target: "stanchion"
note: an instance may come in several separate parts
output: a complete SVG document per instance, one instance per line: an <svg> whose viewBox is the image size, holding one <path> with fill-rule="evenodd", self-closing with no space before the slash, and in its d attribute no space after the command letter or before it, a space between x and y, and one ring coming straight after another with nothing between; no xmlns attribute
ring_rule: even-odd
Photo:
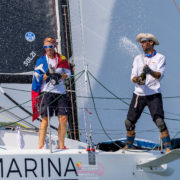
<svg viewBox="0 0 180 180"><path fill-rule="evenodd" d="M49 148L51 154L52 152L52 147L51 134L50 121L49 109L49 105L47 108L48 118L48 123L49 137Z"/></svg>

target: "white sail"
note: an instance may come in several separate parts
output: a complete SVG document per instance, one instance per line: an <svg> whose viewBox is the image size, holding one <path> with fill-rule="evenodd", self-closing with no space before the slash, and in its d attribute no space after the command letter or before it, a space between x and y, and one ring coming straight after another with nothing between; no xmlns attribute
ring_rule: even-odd
<svg viewBox="0 0 180 180"><path fill-rule="evenodd" d="M160 47L155 47L157 51L163 53L167 58L167 71L162 82L162 93L164 97L179 94L179 82L173 78L173 69L177 71L176 64L179 64L177 52L179 51L176 46L171 49L169 42L174 44L179 33L179 13L178 8L180 5L177 1L165 1L161 0L157 1L153 0L150 2L138 0L137 1L129 0L90 0L69 0L72 36L73 53L74 57L76 73L82 71L87 64L88 70L106 87L119 97L124 98L127 103L129 103L133 93L134 85L130 80L130 76L133 59L136 55L142 53L141 47L136 43L135 38L138 33L147 32L155 34L158 38L160 42ZM127 114L128 106L108 92L94 80L91 77L91 84L94 97L104 97L104 100L96 99L97 110L104 127L112 138L125 137L125 127L124 123ZM143 114L137 124L137 137L144 138L158 142L159 140L159 134L158 130L152 121L150 115ZM164 103L165 115L168 119L166 121L173 137L176 136L179 116L177 115L179 105L178 104L179 100L164 99ZM92 116L95 135L95 140L100 140L109 139L104 134L93 109L93 105L86 99L85 108L88 107L93 112ZM76 83L77 92L77 96L90 96L90 93L86 94L83 78ZM81 122L83 118L83 98L78 98L79 116ZM172 79L174 79L177 88L173 88ZM106 100L107 97L115 98L117 100ZM162 20L170 10L166 20ZM149 113L148 109L144 110ZM172 65L172 59L174 60ZM176 119L176 121L171 119Z"/></svg>

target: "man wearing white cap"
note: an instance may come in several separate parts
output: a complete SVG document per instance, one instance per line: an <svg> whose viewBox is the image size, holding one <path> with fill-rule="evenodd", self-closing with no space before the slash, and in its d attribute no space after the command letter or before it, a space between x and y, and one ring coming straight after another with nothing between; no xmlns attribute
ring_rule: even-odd
<svg viewBox="0 0 180 180"><path fill-rule="evenodd" d="M172 148L169 133L165 122L164 121L164 112L163 108L162 97L160 87L160 80L163 78L165 69L165 58L163 54L157 53L154 49L154 45L159 45L158 39L152 34L146 33L137 34L136 41L140 43L144 52L144 54L139 55L135 57L132 70L131 77L132 82L135 83L135 88L127 116L125 123L126 128L127 132L127 137L125 149L132 148L135 136L135 125L139 118L145 106L148 106L150 112L153 120L159 129L161 136L164 148L166 149L166 153L170 152Z"/></svg>

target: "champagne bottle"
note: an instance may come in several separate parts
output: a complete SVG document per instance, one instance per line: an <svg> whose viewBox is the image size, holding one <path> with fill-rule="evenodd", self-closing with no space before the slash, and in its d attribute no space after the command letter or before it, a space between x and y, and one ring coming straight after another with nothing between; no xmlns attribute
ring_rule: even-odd
<svg viewBox="0 0 180 180"><path fill-rule="evenodd" d="M143 84L145 84L146 78L146 73L142 72L140 75L141 79L142 77Z"/></svg>

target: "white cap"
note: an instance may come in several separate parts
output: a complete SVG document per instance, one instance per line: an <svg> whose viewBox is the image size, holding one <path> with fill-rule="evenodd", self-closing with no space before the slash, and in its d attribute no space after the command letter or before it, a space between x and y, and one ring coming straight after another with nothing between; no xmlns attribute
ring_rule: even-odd
<svg viewBox="0 0 180 180"><path fill-rule="evenodd" d="M138 42L140 42L144 40L151 40L156 44L154 45L159 45L159 41L158 40L153 34L147 33L141 33L137 35L136 40Z"/></svg>

